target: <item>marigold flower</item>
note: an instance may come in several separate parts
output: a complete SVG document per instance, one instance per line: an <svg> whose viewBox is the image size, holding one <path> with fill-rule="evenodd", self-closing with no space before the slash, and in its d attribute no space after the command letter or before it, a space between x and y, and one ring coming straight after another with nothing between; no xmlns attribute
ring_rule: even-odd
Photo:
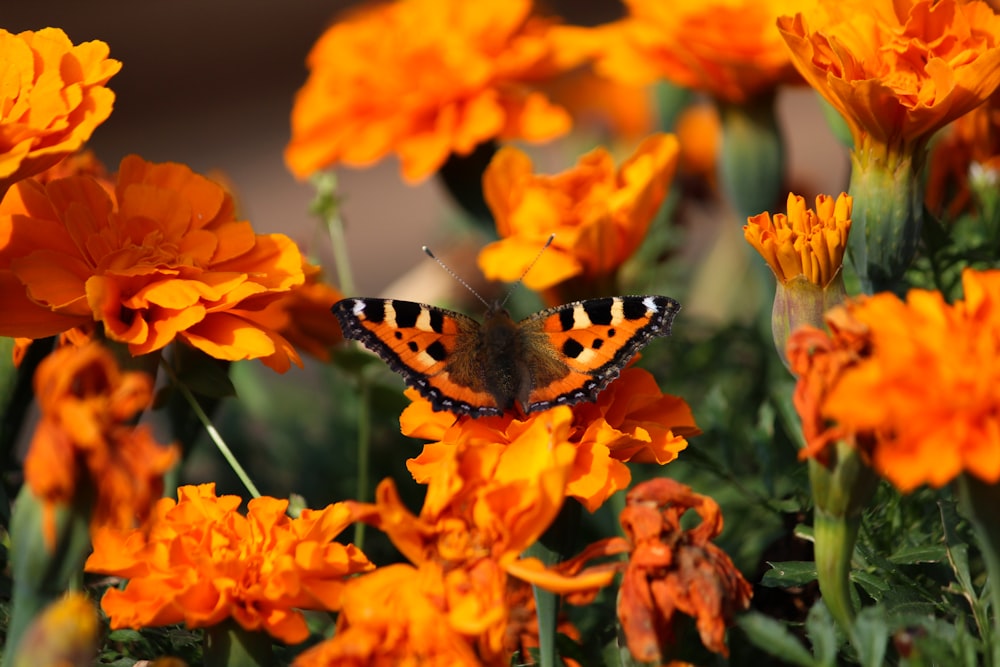
<svg viewBox="0 0 1000 667"><path fill-rule="evenodd" d="M843 192L836 200L826 195L817 195L815 211L807 208L803 197L790 193L787 200L787 214L776 213L773 218L767 212L748 218L748 224L743 227L745 238L764 258L780 283L784 284L803 275L809 282L822 288L829 286L840 273L851 224L852 197Z"/></svg>
<svg viewBox="0 0 1000 667"><path fill-rule="evenodd" d="M119 61L108 58L109 48L104 42L94 40L74 46L65 33L57 28L46 28L38 31L25 31L15 35L0 28L0 51L4 65L0 82L0 196L15 182L43 171L80 148L90 137L95 128L110 116L115 96L104 84L122 68Z"/></svg>
<svg viewBox="0 0 1000 667"><path fill-rule="evenodd" d="M573 168L552 176L534 174L530 157L508 146L498 152L483 175L484 195L494 217L500 240L486 246L479 255L479 264L487 279L517 281L537 256L537 262L523 280L533 290L547 289L575 277L593 281L610 277L638 248L667 193L677 163L678 147L676 136L657 133L647 138L616 171L612 157L601 147L583 156ZM538 253L554 232L555 238L548 250L539 257Z"/></svg>
<svg viewBox="0 0 1000 667"><path fill-rule="evenodd" d="M41 414L24 463L26 481L46 506L46 535L50 543L53 538L55 506L87 501L93 495L92 530L104 525L130 529L136 520L143 520L162 493L162 477L177 461L179 452L175 446L163 447L157 444L147 426L134 427L129 422L152 399L152 379L144 373L120 371L111 353L97 342L79 348L68 346L57 349L41 362L35 373L34 387Z"/></svg>
<svg viewBox="0 0 1000 667"><path fill-rule="evenodd" d="M692 492L688 487L668 478L657 478L638 485L629 492L620 520L631 550L619 593L618 612L629 650L635 659L642 662L662 662L661 647L673 640L673 622L676 611L695 618L703 644L709 649L726 657L725 632L735 614L749 607L752 589L724 552L710 541L722 532L723 522L718 505L713 499ZM689 510L694 510L701 518L701 523L688 530L681 530L681 517Z"/></svg>
<svg viewBox="0 0 1000 667"><path fill-rule="evenodd" d="M927 140L936 130L983 103L1000 84L1000 19L985 2L948 0L908 0L900 2L853 0L836 4L824 3L821 10L780 17L777 26L791 50L791 56L802 75L847 121L857 147L873 144L894 147Z"/></svg>
<svg viewBox="0 0 1000 667"><path fill-rule="evenodd" d="M415 664L431 667L480 667L482 663L466 639L452 627L447 609L443 607L444 597L439 573L432 568L419 569L407 564L396 564L379 568L372 573L350 580L345 587L334 637L304 652L295 659L294 667L392 667Z"/></svg>
<svg viewBox="0 0 1000 667"><path fill-rule="evenodd" d="M419 517L410 513L399 497L391 478L379 484L374 505L354 505L356 517L383 530L403 555L421 570L440 569L442 597L451 627L475 645L477 654L486 664L510 664L504 646L511 620L506 595L510 575L558 593L590 594L613 581L614 570L607 568L552 569L535 558L522 558L521 553L536 541L554 520L566 497L566 486L576 450L566 439L572 417L569 408L560 407L538 414L534 420L522 423L508 445L468 441L434 451L438 465L416 470L415 477L427 484L427 493Z"/></svg>
<svg viewBox="0 0 1000 667"><path fill-rule="evenodd" d="M793 396L793 402L801 420L806 445L799 453L800 459L815 458L825 465L830 462L831 454L829 447L839 440L847 440L856 446L861 442L870 444L870 433L861 437L838 424L831 424L823 412L825 403L830 393L847 369L854 367L871 354L871 335L868 326L855 319L850 308L842 306L831 309L824 317L830 333L811 326L803 326L791 334L787 347L787 356L791 371L797 376L798 380ZM867 455L867 447L862 446L862 454Z"/></svg>
<svg viewBox="0 0 1000 667"><path fill-rule="evenodd" d="M850 314L870 330L872 354L843 373L826 398L821 413L849 430L876 432L877 439L871 455L873 468L905 493L924 483L939 488L964 471L992 485L1000 479L1000 393L1000 295L1000 271L963 272L964 300L949 306L938 292L911 289L905 302L885 292L852 306Z"/></svg>
<svg viewBox="0 0 1000 667"><path fill-rule="evenodd" d="M279 334L296 348L324 362L328 362L331 358L330 349L343 340L342 331L336 319L330 317L331 306L344 297L338 290L322 281L322 273L320 267L304 262L302 268L306 283L292 289L253 316L253 320Z"/></svg>
<svg viewBox="0 0 1000 667"><path fill-rule="evenodd" d="M543 141L567 132L571 123L569 115L531 87L573 64L564 62L551 35L552 23L531 16L532 0L486 0L472 4L457 0L399 0L348 13L320 37L308 57L310 76L297 95L292 113L292 138L285 152L286 162L298 178L337 163L365 167L394 152L400 158L404 177L412 183L434 173L452 153L467 155L478 145L495 138Z"/></svg>
<svg viewBox="0 0 1000 667"><path fill-rule="evenodd" d="M581 36L584 41L591 40L597 56L596 70L606 77L632 83L650 83L658 79L666 79L679 86L705 92L720 100L733 103L743 103L756 96L771 91L781 83L800 81L790 61L787 50L774 26L776 17L801 7L802 3L791 0L771 0L764 2L749 0L720 0L664 4L655 0L626 0L628 15L624 20Z"/></svg>
<svg viewBox="0 0 1000 667"><path fill-rule="evenodd" d="M787 341L792 331L803 325L821 326L823 313L847 298L841 270L851 224L852 198L843 192L837 199L824 195L817 196L815 211L807 209L804 198L790 193L787 202L787 215L777 213L773 218L766 212L749 218L743 229L746 240L761 254L776 277L777 283L772 312L772 332L776 348L784 362Z"/></svg>
<svg viewBox="0 0 1000 667"><path fill-rule="evenodd" d="M37 338L100 321L108 338L127 344L133 356L157 351L177 338L218 359L232 360L257 358L281 373L293 362L301 364L296 351L280 334L257 323L254 317L269 304L303 282L302 258L295 244L283 234L255 235L249 224L235 219L232 197L217 185L178 163L153 164L131 155L122 161L112 197L94 179L84 176L56 180L44 186L33 180L19 182L0 203L0 306L5 314L0 334Z"/></svg>
<svg viewBox="0 0 1000 667"><path fill-rule="evenodd" d="M663 394L648 371L634 367L627 369L600 394L595 403L582 403L572 406L572 427L565 438L576 448L566 492L593 512L615 492L627 487L632 475L624 462L630 461L665 464L677 458L678 453L687 446L687 439L700 433L687 404L679 397ZM494 448L498 457L507 456L503 449L545 412L531 415L523 422L510 415L475 419L461 418L457 420L450 413L434 412L430 404L411 389L407 391L412 402L399 418L404 435L439 441L427 445L418 457L408 462L408 467L418 482L425 482L447 469L448 453L457 445L465 443Z"/></svg>
<svg viewBox="0 0 1000 667"><path fill-rule="evenodd" d="M94 552L86 563L86 570L130 578L124 589L108 589L102 600L102 608L110 616L112 628L139 628L184 622L190 628L213 626L230 617L248 631L264 630L286 643L300 643L310 634L300 609L338 610L346 576L374 568L355 546L332 541L351 521L351 513L343 503L332 504L321 510L304 510L296 520L287 515L288 500L263 497L250 500L245 517L237 511L242 500L237 496L216 496L214 484L179 487L177 501L167 497L158 501L149 524L133 531L100 530L94 538Z"/></svg>

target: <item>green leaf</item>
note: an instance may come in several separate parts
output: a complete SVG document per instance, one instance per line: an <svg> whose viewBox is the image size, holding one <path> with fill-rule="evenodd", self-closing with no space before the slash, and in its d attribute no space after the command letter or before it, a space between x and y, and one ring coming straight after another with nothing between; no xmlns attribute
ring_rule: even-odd
<svg viewBox="0 0 1000 667"><path fill-rule="evenodd" d="M839 643L837 637L836 626L830 613L825 604L820 600L811 608L806 621L806 633L813 645L816 663L828 667L836 667L838 648Z"/></svg>
<svg viewBox="0 0 1000 667"><path fill-rule="evenodd" d="M853 570L850 575L850 579L861 587L871 598L877 602L881 601L885 595L891 588L890 584L881 577L865 570Z"/></svg>
<svg viewBox="0 0 1000 667"><path fill-rule="evenodd" d="M767 562L772 569L764 573L760 584L769 587L784 588L803 585L816 580L817 574L815 563L811 561L789 561L785 562Z"/></svg>
<svg viewBox="0 0 1000 667"><path fill-rule="evenodd" d="M906 546L889 556L889 561L898 565L924 563L935 563L947 561L947 549L942 545L914 545L912 546Z"/></svg>
<svg viewBox="0 0 1000 667"><path fill-rule="evenodd" d="M751 643L771 655L779 657L782 661L803 667L826 667L816 661L810 653L788 629L784 624L772 618L758 612L750 612L739 617L736 623L746 635Z"/></svg>
<svg viewBox="0 0 1000 667"><path fill-rule="evenodd" d="M143 637L139 631L131 629L118 629L110 632L108 636L109 641L114 642L134 642L143 641Z"/></svg>
<svg viewBox="0 0 1000 667"><path fill-rule="evenodd" d="M884 663L889 634L889 630L886 618L886 610L879 606L862 608L857 617L854 626L851 630L851 643L857 652L858 659L863 667L881 667Z"/></svg>

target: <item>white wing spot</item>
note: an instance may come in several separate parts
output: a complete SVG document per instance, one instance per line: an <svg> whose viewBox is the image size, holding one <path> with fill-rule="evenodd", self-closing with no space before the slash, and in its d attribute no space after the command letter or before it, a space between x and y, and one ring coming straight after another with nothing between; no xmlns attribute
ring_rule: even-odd
<svg viewBox="0 0 1000 667"><path fill-rule="evenodd" d="M354 316L359 316L364 312L365 308L365 304L363 300L358 299L355 300L352 308L352 312Z"/></svg>
<svg viewBox="0 0 1000 667"><path fill-rule="evenodd" d="M658 312L658 307L653 297L647 297L643 299L643 305L646 306L649 311L654 312Z"/></svg>

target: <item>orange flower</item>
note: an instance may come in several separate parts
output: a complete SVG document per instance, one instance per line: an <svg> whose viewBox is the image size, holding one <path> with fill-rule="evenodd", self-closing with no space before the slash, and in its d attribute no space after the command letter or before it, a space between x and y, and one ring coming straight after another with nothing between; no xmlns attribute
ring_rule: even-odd
<svg viewBox="0 0 1000 667"><path fill-rule="evenodd" d="M342 331L336 319L330 316L332 305L344 297L338 290L322 281L322 272L319 267L304 262L302 268L306 283L291 290L251 317L253 321L275 331L298 349L328 363L331 357L329 350L343 340Z"/></svg>
<svg viewBox="0 0 1000 667"><path fill-rule="evenodd" d="M695 179L706 184L712 189L716 188L717 167L722 140L721 120L716 106L708 103L697 103L685 108L678 117L675 128L680 148L678 164L679 179Z"/></svg>
<svg viewBox="0 0 1000 667"><path fill-rule="evenodd" d="M112 197L92 178L81 176L54 181L44 186L32 180L19 182L0 203L0 306L5 314L0 335L38 338L100 321L107 337L127 344L133 356L157 351L177 338L215 358L229 360L259 358L279 372L300 361L291 345L274 330L259 326L254 318L263 308L303 282L302 258L294 243L283 234L255 235L248 223L235 220L232 198L219 186L177 163L151 164L131 155L122 161Z"/></svg>
<svg viewBox="0 0 1000 667"><path fill-rule="evenodd" d="M316 511L307 509L295 520L285 514L289 501L266 497L250 500L245 517L237 511L242 500L237 496L216 496L214 484L179 487L177 501L166 497L158 502L148 526L130 531L102 530L94 536L94 552L87 561L86 570L130 578L124 589L110 588L101 601L113 628L158 626L184 622L190 628L213 626L230 617L248 631L264 630L286 643L300 643L310 634L300 609L336 610L340 607L345 577L374 567L357 548L332 541L351 521L350 511L341 502Z"/></svg>
<svg viewBox="0 0 1000 667"><path fill-rule="evenodd" d="M477 145L496 138L544 141L564 133L571 127L568 114L531 88L533 83L550 77L566 68L550 34L552 23L531 17L531 0L484 0L471 4L458 0L399 0L352 12L330 27L315 44L307 60L311 75L297 95L292 114L292 138L284 156L290 168L299 178L336 163L365 167L394 152L401 160L404 177L412 183L434 173L452 153L468 155Z"/></svg>
<svg viewBox="0 0 1000 667"><path fill-rule="evenodd" d="M159 447L147 426L132 427L128 422L152 399L152 379L143 373L120 371L111 353L97 342L79 348L68 346L54 350L37 368L34 379L35 391L41 414L24 463L26 481L46 506L45 535L51 543L54 539L54 506L86 502L93 496L92 529L105 525L128 528L146 516L162 493L162 476L179 459L177 447Z"/></svg>
<svg viewBox="0 0 1000 667"><path fill-rule="evenodd" d="M609 568L549 569L537 558L521 558L522 552L535 542L550 525L562 506L576 448L566 440L572 415L568 407L558 407L510 429L518 432L507 445L470 441L437 450L438 465L422 470L429 475L425 500L419 516L412 515L401 501L391 478L378 485L375 505L355 505L355 515L385 532L403 555L423 572L439 571L441 594L451 627L475 646L477 655L487 664L510 665L510 657L505 651L505 640L511 622L507 594L509 575L558 593L592 594L612 581L615 572Z"/></svg>
<svg viewBox="0 0 1000 667"><path fill-rule="evenodd" d="M592 40L598 58L597 71L610 78L631 83L649 83L662 78L683 87L706 92L721 100L732 103L742 103L757 95L770 92L780 84L799 80L780 36L774 27L776 17L803 5L795 0L714 0L710 2L686 2L665 4L656 0L625 0L629 13L626 19L581 37L583 41Z"/></svg>
<svg viewBox="0 0 1000 667"><path fill-rule="evenodd" d="M779 213L772 218L767 212L749 218L743 229L746 240L761 254L776 277L777 283L772 312L772 333L776 349L787 367L786 348L790 333L803 325L822 326L824 313L847 298L841 270L851 224L852 198L843 192L834 202L832 197L820 194L816 200L816 210L807 209L804 198L790 193L787 202L787 216Z"/></svg>
<svg viewBox="0 0 1000 667"><path fill-rule="evenodd" d="M924 483L939 488L964 471L994 485L1000 477L1000 271L964 271L965 300L949 306L938 292L911 289L905 302L890 293L879 294L851 307L851 315L871 330L871 355L843 373L824 402L822 414L850 431L876 431L877 439L872 455L873 468L905 493Z"/></svg>
<svg viewBox="0 0 1000 667"><path fill-rule="evenodd" d="M792 333L787 346L787 354L790 370L799 378L792 399L801 420L806 445L799 453L799 459L815 458L825 466L830 463L831 453L828 448L839 440L847 440L856 446L864 442L862 454L867 456L871 442L871 433L855 434L839 425L830 423L823 411L826 399L845 371L857 365L871 354L871 337L869 328L853 317L849 308L841 306L830 310L824 317L830 334L811 326L803 326Z"/></svg>
<svg viewBox="0 0 1000 667"><path fill-rule="evenodd" d="M794 63L806 80L842 115L851 129L856 148L878 145L898 150L909 145L922 145L935 131L984 102L1000 84L1000 19L984 2L949 0L905 0L898 2L852 0L835 4L823 3L822 10L780 17L778 27L791 50Z"/></svg>
<svg viewBox="0 0 1000 667"><path fill-rule="evenodd" d="M631 549L629 562L623 577L618 600L618 613L631 655L640 662L662 662L661 647L673 640L673 624L675 611L696 618L702 642L709 650L728 656L724 633L736 614L749 606L752 589L724 552L710 541L722 532L723 520L717 503L709 497L694 493L688 487L668 478L657 478L638 485L629 493L620 520ZM689 510L695 510L702 522L689 530L681 530L681 517Z"/></svg>
<svg viewBox="0 0 1000 667"><path fill-rule="evenodd" d="M49 665L63 667L87 667L94 664L98 645L100 626L97 612L93 602L82 592L69 592L66 596L46 606L32 621L19 642L11 664L17 667L32 665Z"/></svg>
<svg viewBox="0 0 1000 667"><path fill-rule="evenodd" d="M485 247L479 255L479 265L488 279L517 281L537 256L537 264L524 278L524 283L534 291L552 287L572 278L594 281L609 277L637 250L667 193L677 161L678 145L674 135L657 134L648 137L616 171L612 157L602 148L595 149L581 158L575 167L554 176L534 175L530 158L517 149L506 147L498 152L484 174L483 183L485 197L493 214L500 240ZM550 248L538 258L539 251L554 232L555 238Z"/></svg>
<svg viewBox="0 0 1000 667"><path fill-rule="evenodd" d="M417 664L428 667L478 667L482 664L465 638L452 627L444 602L439 573L430 568L418 569L406 564L396 564L380 568L369 574L349 580L344 589L342 605L334 637L306 651L296 658L293 667L392 667Z"/></svg>
<svg viewBox="0 0 1000 667"><path fill-rule="evenodd" d="M4 65L0 80L0 197L14 182L43 171L82 146L96 127L110 116L115 96L104 84L121 69L121 62L107 58L110 48L102 41L92 41L74 46L64 32L56 28L47 28L37 31L25 31L15 35L0 28L0 51Z"/></svg>
<svg viewBox="0 0 1000 667"><path fill-rule="evenodd" d="M745 238L764 258L780 283L784 284L803 275L809 282L822 288L828 287L840 273L851 224L852 198L844 192L835 200L825 194L816 197L816 209L807 209L804 198L790 193L787 200L787 215L779 213L772 218L767 212L748 218L748 224L743 227Z"/></svg>
<svg viewBox="0 0 1000 667"><path fill-rule="evenodd" d="M687 446L687 438L700 433L687 404L681 398L663 394L650 374L643 369L628 368L592 403L581 403L572 407L572 428L565 437L576 449L565 494L576 498L593 512L615 492L627 487L632 479L626 461L669 463ZM455 419L450 413L434 412L430 404L411 389L407 391L412 402L399 418L404 435L439 441L425 446L420 456L408 462L408 467L418 482L427 482L448 469L450 453L455 447L470 444L493 449L500 458L507 456L504 448L547 412L532 414L523 422L511 416Z"/></svg>

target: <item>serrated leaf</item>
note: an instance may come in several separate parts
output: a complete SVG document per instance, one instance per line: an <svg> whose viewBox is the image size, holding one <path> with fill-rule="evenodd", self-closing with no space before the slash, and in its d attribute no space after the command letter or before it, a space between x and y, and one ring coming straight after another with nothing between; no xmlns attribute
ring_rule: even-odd
<svg viewBox="0 0 1000 667"><path fill-rule="evenodd" d="M764 573L760 583L765 586L783 588L804 585L817 579L817 573L815 563L811 561L788 561L784 562L767 562L772 569Z"/></svg>
<svg viewBox="0 0 1000 667"><path fill-rule="evenodd" d="M857 652L858 659L863 667L881 667L884 662L889 635L889 631L884 609L877 607L866 607L860 611L851 630L851 643Z"/></svg>
<svg viewBox="0 0 1000 667"><path fill-rule="evenodd" d="M890 584L880 577L863 570L853 570L850 575L850 579L861 587L871 598L877 602L882 600L886 592L891 589Z"/></svg>
<svg viewBox="0 0 1000 667"><path fill-rule="evenodd" d="M810 609L806 622L806 629L807 635L812 643L816 662L826 667L834 667L836 663L838 644L836 625L824 603L820 600Z"/></svg>
<svg viewBox="0 0 1000 667"><path fill-rule="evenodd" d="M902 548L889 556L888 560L894 564L900 565L905 564L930 563L937 563L947 560L947 549L942 545L923 545L921 546L910 546Z"/></svg>
<svg viewBox="0 0 1000 667"><path fill-rule="evenodd" d="M809 652L801 643L787 628L783 623L758 612L750 612L737 618L736 623L746 635L751 643L771 655L778 657L783 661L802 667L821 667Z"/></svg>

